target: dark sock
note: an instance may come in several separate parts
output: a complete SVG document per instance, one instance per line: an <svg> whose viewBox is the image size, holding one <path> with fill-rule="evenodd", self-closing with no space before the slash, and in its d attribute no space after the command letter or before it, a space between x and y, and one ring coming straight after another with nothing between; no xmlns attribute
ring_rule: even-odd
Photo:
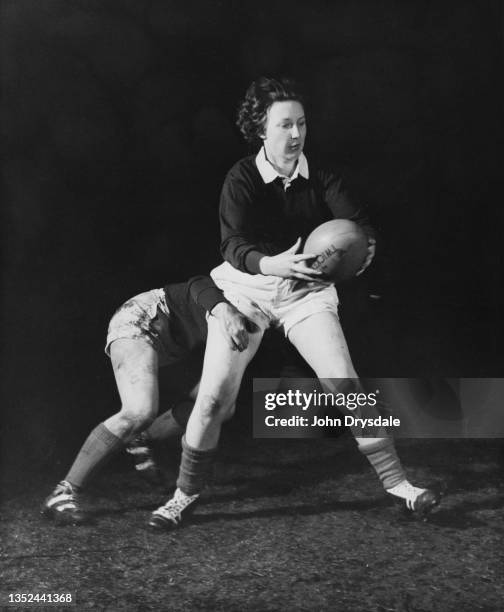
<svg viewBox="0 0 504 612"><path fill-rule="evenodd" d="M406 479L405 473L396 452L392 438L384 438L376 442L360 448L361 451L367 458L376 472L385 489L390 489Z"/></svg>
<svg viewBox="0 0 504 612"><path fill-rule="evenodd" d="M181 491L187 495L192 495L199 494L203 489L207 483L210 477L214 460L218 449L200 450L190 447L183 436L182 440L182 455L177 482L177 486Z"/></svg>
<svg viewBox="0 0 504 612"><path fill-rule="evenodd" d="M77 488L83 488L96 472L114 455L116 451L124 446L124 441L111 433L103 423L100 423L89 435L79 452L65 479Z"/></svg>

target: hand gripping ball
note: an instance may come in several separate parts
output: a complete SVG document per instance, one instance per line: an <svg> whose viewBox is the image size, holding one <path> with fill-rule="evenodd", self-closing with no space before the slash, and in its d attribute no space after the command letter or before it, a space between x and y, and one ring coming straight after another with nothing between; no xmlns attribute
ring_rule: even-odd
<svg viewBox="0 0 504 612"><path fill-rule="evenodd" d="M305 242L304 253L312 253L317 256L311 265L312 269L317 269L323 271L323 278L338 283L352 278L360 270L366 259L368 252L368 239L363 229L353 221L342 219L335 219L322 224L312 231Z"/></svg>

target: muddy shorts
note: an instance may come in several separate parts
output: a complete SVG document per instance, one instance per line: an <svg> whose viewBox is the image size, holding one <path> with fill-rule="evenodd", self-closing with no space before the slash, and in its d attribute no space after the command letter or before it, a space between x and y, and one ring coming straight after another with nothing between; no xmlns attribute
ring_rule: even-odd
<svg viewBox="0 0 504 612"><path fill-rule="evenodd" d="M159 365L166 365L178 361L182 356L176 350L176 345L172 338L170 326L170 313L166 304L164 289L154 289L136 296L125 302L114 314L109 324L105 350L106 355L110 356L110 346L113 341L120 339L141 339L147 342L157 351L159 359Z"/></svg>

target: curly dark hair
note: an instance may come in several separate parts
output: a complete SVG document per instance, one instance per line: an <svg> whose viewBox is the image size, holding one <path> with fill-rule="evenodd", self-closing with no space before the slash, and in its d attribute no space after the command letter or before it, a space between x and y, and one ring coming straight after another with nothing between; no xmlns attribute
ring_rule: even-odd
<svg viewBox="0 0 504 612"><path fill-rule="evenodd" d="M266 123L267 112L274 102L289 101L297 101L304 106L304 100L297 83L290 79L282 78L278 80L266 77L261 77L252 83L247 90L245 97L239 106L236 124L247 142L251 144L255 144L259 141L265 127Z"/></svg>

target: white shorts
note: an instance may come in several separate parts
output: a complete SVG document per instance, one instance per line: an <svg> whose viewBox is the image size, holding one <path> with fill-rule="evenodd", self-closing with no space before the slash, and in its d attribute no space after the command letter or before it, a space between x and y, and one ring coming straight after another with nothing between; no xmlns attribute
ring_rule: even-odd
<svg viewBox="0 0 504 612"><path fill-rule="evenodd" d="M216 284L224 293L226 299L264 331L268 326L282 327L286 336L294 325L310 316L323 312L331 312L338 316L338 297L334 284L323 281L302 281L286 279L275 276L253 275L239 271L226 261L211 271L210 275Z"/></svg>

